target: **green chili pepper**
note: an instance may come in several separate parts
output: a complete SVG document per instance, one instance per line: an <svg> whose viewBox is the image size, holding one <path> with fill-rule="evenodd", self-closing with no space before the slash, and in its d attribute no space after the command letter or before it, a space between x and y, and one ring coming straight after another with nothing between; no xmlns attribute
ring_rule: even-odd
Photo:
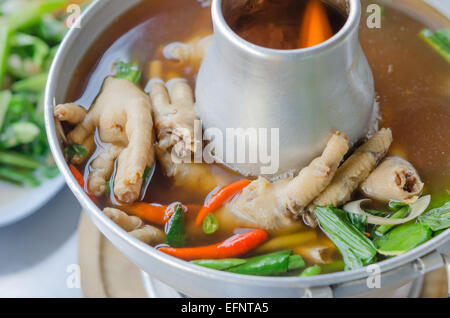
<svg viewBox="0 0 450 318"><path fill-rule="evenodd" d="M169 228L167 232L166 241L165 243L172 247L176 247L177 248L185 246L186 236L186 231L184 223L184 214L181 205L177 205L175 212L172 216L169 224Z"/></svg>
<svg viewBox="0 0 450 318"><path fill-rule="evenodd" d="M265 276L273 276L285 273L288 271L289 258L292 252L291 250L286 250L288 251L283 251L260 256L255 257L248 259L246 263L232 268L228 270L228 272L246 275Z"/></svg>
<svg viewBox="0 0 450 318"><path fill-rule="evenodd" d="M289 255L293 252L289 250L280 252L268 254L248 259L233 259L211 260L200 260L192 261L194 264L218 270L227 270L230 272L249 275L269 276L282 274L288 271L299 269L305 267L305 263L303 259L300 255Z"/></svg>
<svg viewBox="0 0 450 318"><path fill-rule="evenodd" d="M213 269L220 270L226 270L243 264L247 262L245 259L222 259L220 260L198 260L192 261L192 263L201 266Z"/></svg>
<svg viewBox="0 0 450 318"><path fill-rule="evenodd" d="M203 221L202 227L205 234L212 234L216 232L217 231L219 227L219 223L217 219L214 214L211 213L207 215Z"/></svg>
<svg viewBox="0 0 450 318"><path fill-rule="evenodd" d="M418 223L414 223L410 224L404 224L397 227L385 235L376 238L373 242L378 249L378 252L383 255L390 256L395 256L403 254L411 250L429 240L432 236L432 231L429 226Z"/></svg>
<svg viewBox="0 0 450 318"><path fill-rule="evenodd" d="M290 271L298 269L305 267L305 262L301 256L299 255L293 255L289 257L288 262L288 269L286 270Z"/></svg>
<svg viewBox="0 0 450 318"><path fill-rule="evenodd" d="M321 267L317 265L306 268L300 275L300 277L308 277L320 275L322 271Z"/></svg>
<svg viewBox="0 0 450 318"><path fill-rule="evenodd" d="M330 273L339 271L343 271L345 268L345 262L341 260L328 264L326 264L320 265L320 266L322 270L322 273Z"/></svg>

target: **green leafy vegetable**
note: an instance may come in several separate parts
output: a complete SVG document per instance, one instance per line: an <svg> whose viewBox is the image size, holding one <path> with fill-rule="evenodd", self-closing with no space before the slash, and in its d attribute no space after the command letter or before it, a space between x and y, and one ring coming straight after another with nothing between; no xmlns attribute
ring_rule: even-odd
<svg viewBox="0 0 450 318"><path fill-rule="evenodd" d="M40 22L43 15L50 13L62 8L66 5L66 0L31 0L27 1L25 6L21 6L20 9L16 10L9 15L8 16L8 22L10 26L13 30L19 30L31 27L36 25Z"/></svg>
<svg viewBox="0 0 450 318"><path fill-rule="evenodd" d="M42 183L37 179L34 176L31 171L22 170L10 167L4 167L0 166L0 178L5 179L18 184L28 186L34 187L38 186Z"/></svg>
<svg viewBox="0 0 450 318"><path fill-rule="evenodd" d="M85 147L80 145L73 144L66 146L66 148L64 150L65 157L69 160L73 158L74 156L78 156L79 158L83 159L87 157L88 153Z"/></svg>
<svg viewBox="0 0 450 318"><path fill-rule="evenodd" d="M388 256L395 256L403 254L426 242L432 237L432 231L429 226L418 223L412 223L410 224L404 224L397 227L385 235L378 237L373 241L380 254Z"/></svg>
<svg viewBox="0 0 450 318"><path fill-rule="evenodd" d="M11 88L15 91L27 91L37 93L44 91L46 84L48 76L48 74L46 73L40 73L42 74L35 75L16 82L12 84Z"/></svg>
<svg viewBox="0 0 450 318"><path fill-rule="evenodd" d="M184 214L181 205L177 205L174 214L173 214L169 223L169 228L167 232L166 241L165 243L172 247L182 247L185 245L186 237L186 233L184 221Z"/></svg>
<svg viewBox="0 0 450 318"><path fill-rule="evenodd" d="M390 209L394 211L397 211L401 209L410 206L406 203L397 201L390 201L389 204L388 203Z"/></svg>
<svg viewBox="0 0 450 318"><path fill-rule="evenodd" d="M138 66L136 65L120 61L115 63L116 73L115 77L120 79L124 79L128 80L133 83L136 84L140 81L141 73Z"/></svg>
<svg viewBox="0 0 450 318"><path fill-rule="evenodd" d="M5 149L9 149L15 147L19 145L28 144L34 141L38 136L41 130L34 123L28 122L17 122L8 127L8 128L0 137L0 147Z"/></svg>
<svg viewBox="0 0 450 318"><path fill-rule="evenodd" d="M408 205L402 205L402 207L396 212L392 215L389 217L392 219L401 219L407 217L411 210L410 206ZM379 235L381 235L385 234L389 231L395 226L393 225L380 225L375 229L375 233Z"/></svg>
<svg viewBox="0 0 450 318"><path fill-rule="evenodd" d="M0 20L0 88L1 90L4 86L4 82L6 75L6 71L8 59L9 54L10 50L9 40L12 33L11 29L8 24L3 21Z"/></svg>
<svg viewBox="0 0 450 318"><path fill-rule="evenodd" d="M3 125L5 118L9 105L11 98L11 92L7 90L3 90L5 91L0 91L0 132L2 131Z"/></svg>
<svg viewBox="0 0 450 318"><path fill-rule="evenodd" d="M68 29L63 22L57 19L51 14L46 14L42 16L41 21L38 28L38 35L47 42L55 44L61 42L68 30Z"/></svg>
<svg viewBox="0 0 450 318"><path fill-rule="evenodd" d="M112 192L113 191L111 191L113 187L114 181L113 179L106 181L105 193L105 197L108 198L109 198Z"/></svg>
<svg viewBox="0 0 450 318"><path fill-rule="evenodd" d="M428 211L421 215L418 219L420 223L429 226L433 231L437 231L446 229L450 227L450 202L446 202L443 206Z"/></svg>
<svg viewBox="0 0 450 318"><path fill-rule="evenodd" d="M216 232L217 231L219 227L219 223L217 219L214 214L211 213L207 215L203 221L202 227L205 234L212 234Z"/></svg>
<svg viewBox="0 0 450 318"><path fill-rule="evenodd" d="M43 113L43 99L48 71L60 42L66 31L63 21L52 14L57 10L61 9L67 4L67 0L0 0L0 158L1 178L12 183L35 186L39 184L41 180L55 177L59 172L56 166L47 164L50 154L50 150L46 137ZM74 152L80 154L80 148Z"/></svg>
<svg viewBox="0 0 450 318"><path fill-rule="evenodd" d="M351 213L347 213L347 216L352 225L356 228L362 233L365 233L366 228L367 224L367 217L363 215L359 214Z"/></svg>
<svg viewBox="0 0 450 318"><path fill-rule="evenodd" d="M450 28L447 29L443 29L438 31L434 33L428 29L422 30L419 35L433 50L446 59L446 61L450 63Z"/></svg>
<svg viewBox="0 0 450 318"><path fill-rule="evenodd" d="M300 277L308 277L320 275L322 271L321 267L317 265L306 268L300 275Z"/></svg>
<svg viewBox="0 0 450 318"><path fill-rule="evenodd" d="M372 263L375 261L376 251L374 244L349 222L345 220L344 216L348 213L347 212L329 207L317 207L315 210L315 214L319 221L322 228L327 235L333 242L341 253L345 262L347 271L348 270L359 268Z"/></svg>
<svg viewBox="0 0 450 318"><path fill-rule="evenodd" d="M35 160L24 155L17 153L9 151L0 151L0 164L2 164L16 167L20 168L31 169L36 169L42 166L42 164Z"/></svg>

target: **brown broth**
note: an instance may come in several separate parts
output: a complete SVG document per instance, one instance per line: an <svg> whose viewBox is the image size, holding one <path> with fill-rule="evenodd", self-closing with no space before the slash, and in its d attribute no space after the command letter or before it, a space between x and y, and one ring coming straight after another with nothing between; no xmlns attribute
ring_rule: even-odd
<svg viewBox="0 0 450 318"><path fill-rule="evenodd" d="M440 56L435 53L420 40L417 35L419 31L430 24L436 25L436 20L421 22L405 12L386 6L382 29L369 29L362 23L360 40L374 73L377 94L383 119L382 126L393 128L394 138L391 154L399 155L413 163L426 184L426 191L436 197L449 199L450 171L450 131L447 126L450 121L450 68ZM73 77L71 88L67 96L67 101L76 101L87 108L98 93L104 78L110 74L110 57L117 52L123 52L125 57L138 58L144 71L144 75L141 81L142 88L148 79L148 66L153 59L163 60L166 80L174 76L184 76L195 86L195 76L199 65L191 66L164 60L161 51L161 47L175 41L187 41L195 37L201 37L212 33L210 14L210 8L202 8L196 0L176 0L160 1L145 1L118 19L113 27L109 28L90 50ZM176 187L171 179L165 176L158 166L145 198L145 202L165 204L180 202L187 204L202 205L207 193L200 193L194 189L188 190ZM195 240L189 240L189 246L196 246L218 242L232 235L236 229L228 228L221 228L215 235L207 235L198 230L195 233ZM216 173L226 177L231 182L240 177L217 165L210 168ZM322 245L332 244L318 228L317 239L313 244ZM188 226L192 230L192 221L195 216L189 215ZM363 13L366 5L375 1L363 1ZM101 207L112 204L108 201L102 201Z"/></svg>
<svg viewBox="0 0 450 318"><path fill-rule="evenodd" d="M297 49L300 36L301 23L308 0L285 0L281 1L277 0L267 0L256 4L242 6L232 10L225 15L225 19L235 33L247 41L257 45L269 48L286 50ZM335 34L342 28L346 21L345 15L329 4L325 2L323 4L330 22L333 33Z"/></svg>

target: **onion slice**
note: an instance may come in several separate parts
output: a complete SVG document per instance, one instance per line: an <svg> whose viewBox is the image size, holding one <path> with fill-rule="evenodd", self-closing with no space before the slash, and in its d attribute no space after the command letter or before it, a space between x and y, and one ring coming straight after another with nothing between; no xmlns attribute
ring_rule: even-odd
<svg viewBox="0 0 450 318"><path fill-rule="evenodd" d="M426 210L430 203L431 199L431 195L427 195L420 198L414 203L410 205L411 211L408 217L401 219L393 219L380 217L372 215L366 212L361 208L361 204L365 202L369 202L372 200L366 199L351 202L345 205L343 208L346 212L363 215L367 217L367 223L371 224L382 225L396 225L405 223L410 221L416 218L422 214Z"/></svg>

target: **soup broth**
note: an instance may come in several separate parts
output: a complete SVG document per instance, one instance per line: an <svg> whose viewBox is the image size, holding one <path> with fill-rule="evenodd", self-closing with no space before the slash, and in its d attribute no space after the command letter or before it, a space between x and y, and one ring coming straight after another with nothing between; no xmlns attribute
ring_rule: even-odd
<svg viewBox="0 0 450 318"><path fill-rule="evenodd" d="M416 34L426 26L426 20L419 21L406 12L382 3L385 7L382 29L369 29L362 23L360 40L373 70L382 118L381 126L393 128L394 142L390 152L394 155L400 155L414 164L427 187L426 192L441 200L449 199L450 171L450 131L447 126L450 121L449 97L450 69L444 60L423 43ZM193 87L199 65L189 65L165 59L162 47L173 42L185 42L212 34L210 8L204 8L195 0L176 0L166 1L145 1L118 19L116 23L106 31L91 49L74 75L66 101L73 101L87 108L91 105L98 93L105 77L110 74L112 62L120 56L125 59L138 60L143 70L140 86L145 87L151 72L151 61L160 60L164 67L163 80L179 77L186 78ZM197 246L214 243L227 238L239 231L222 223L214 235L205 234L201 229L195 230L193 222L196 213L212 189L203 192L196 189L179 188L158 166L143 201L166 205L177 202L197 207L187 217L187 226L194 235L188 238L187 246ZM299 21L303 8L303 1L294 1L298 3L288 16L277 12L269 16L262 13L251 18L240 18L235 21L234 28L236 32L253 43L275 48L292 48L293 39L298 36ZM281 46L271 43L270 39L256 37L252 34L265 34L270 22L280 16L286 17L276 22L286 36L286 40L277 41ZM302 245L307 246L332 246L333 244L319 228L315 229L300 225L300 231L312 234L314 238ZM216 175L230 183L243 177L218 165L210 165L209 169ZM344 16L334 9L328 8L334 32L338 31L345 22ZM112 205L111 199L104 199L99 204L101 208ZM269 1L269 5L280 6L278 1ZM79 167L87 173L90 169L87 165ZM341 258L337 252L332 257L336 260ZM362 0L363 8L370 3ZM272 237L285 233L270 233Z"/></svg>

